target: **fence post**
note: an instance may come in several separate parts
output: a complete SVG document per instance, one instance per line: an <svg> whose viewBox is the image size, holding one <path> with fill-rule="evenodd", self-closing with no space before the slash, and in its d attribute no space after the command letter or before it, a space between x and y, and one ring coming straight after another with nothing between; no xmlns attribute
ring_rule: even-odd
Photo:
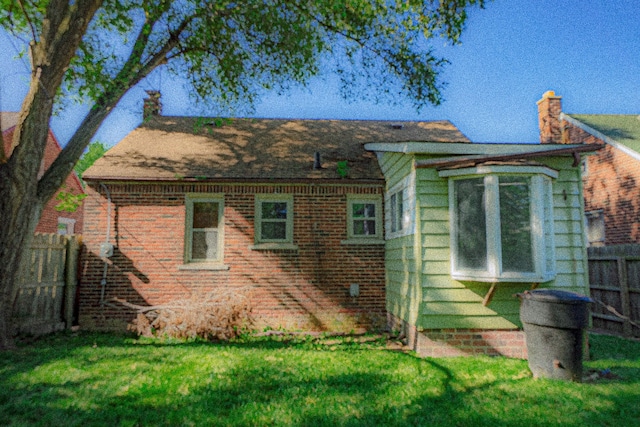
<svg viewBox="0 0 640 427"><path fill-rule="evenodd" d="M630 321L631 317L630 296L627 267L627 257L616 257L619 281L620 279L620 298L622 311L623 317L624 315L623 332L624 336L632 337L632 330Z"/></svg>
<svg viewBox="0 0 640 427"><path fill-rule="evenodd" d="M66 329L70 329L73 325L73 320L75 301L77 282L77 275L79 248L78 236L70 236L67 240L66 262L65 283L64 310L64 317Z"/></svg>

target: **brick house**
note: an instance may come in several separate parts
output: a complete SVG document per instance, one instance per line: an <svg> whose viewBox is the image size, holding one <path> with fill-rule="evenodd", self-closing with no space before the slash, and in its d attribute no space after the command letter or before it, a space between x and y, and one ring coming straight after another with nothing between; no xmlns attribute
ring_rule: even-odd
<svg viewBox="0 0 640 427"><path fill-rule="evenodd" d="M581 204L580 169L574 158L593 147L578 145L473 144L449 121L413 122L326 120L224 119L160 116L157 96L145 101L147 119L84 173L87 189L79 322L84 328L122 328L135 314L110 300L115 297L146 306L210 292L250 291L256 325L306 330L349 330L387 325L403 331L412 347L422 355L495 354L524 357L524 339L518 317L519 303L513 294L539 285L588 293Z"/></svg>
<svg viewBox="0 0 640 427"><path fill-rule="evenodd" d="M594 246L640 243L640 115L567 114L562 111L561 98L552 92L547 92L539 102L539 117L542 142L578 144L582 143L604 145L603 149L583 160L583 178L585 213L588 243Z"/></svg>
<svg viewBox="0 0 640 427"><path fill-rule="evenodd" d="M36 228L36 233L82 234L83 228L83 204L74 212L59 211L55 208L60 202L55 199L59 191L46 205L44 209L40 220ZM19 113L15 112L0 112L0 123L2 127L2 134L5 153L9 153ZM61 151L61 147L52 131L49 130L44 156L40 169L38 178L48 169ZM84 190L75 172L72 172L67 178L63 187L60 191L64 191L74 194L83 194Z"/></svg>

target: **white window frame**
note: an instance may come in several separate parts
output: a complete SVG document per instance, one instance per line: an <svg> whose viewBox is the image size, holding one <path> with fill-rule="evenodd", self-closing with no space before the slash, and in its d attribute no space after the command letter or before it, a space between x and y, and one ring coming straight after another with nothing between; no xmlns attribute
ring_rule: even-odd
<svg viewBox="0 0 640 427"><path fill-rule="evenodd" d="M360 241L363 243L369 243L373 241L378 241L383 240L382 206L382 198L378 195L373 195L369 196L365 195L347 195L347 236L348 240L353 242ZM370 204L374 205L375 213L374 217L370 218L375 222L375 230L374 234L364 235L355 234L354 229L354 222L357 220L353 218L353 206L356 204Z"/></svg>
<svg viewBox="0 0 640 427"><path fill-rule="evenodd" d="M585 230L587 245L588 247L595 246L604 246L606 239L606 227L604 213L604 209L592 210L594 211L585 212ZM593 231L595 224L597 225L601 232L599 238L593 240ZM595 221L599 222L596 224Z"/></svg>
<svg viewBox="0 0 640 427"><path fill-rule="evenodd" d="M415 201L416 197L415 188L415 173L413 172L398 183L386 191L385 198L385 220L386 238L387 240L410 235L415 234Z"/></svg>
<svg viewBox="0 0 640 427"><path fill-rule="evenodd" d="M63 217L58 217L57 230L57 234L64 235L70 235L74 234L76 221L75 219ZM62 225L65 228L61 228ZM65 232L60 232L63 231Z"/></svg>
<svg viewBox="0 0 640 427"><path fill-rule="evenodd" d="M451 232L451 274L454 279L464 281L497 282L545 282L555 278L555 250L553 224L553 209L552 180L558 177L557 171L541 166L524 167L494 166L441 171L439 176L449 178L449 201ZM533 272L505 272L502 268L502 246L500 230L499 180L501 176L514 176L530 179L530 221L532 232L532 244ZM464 269L459 266L457 241L458 234L455 189L454 184L456 180L479 178L484 179L485 197L484 201L485 209L487 252L487 269Z"/></svg>
<svg viewBox="0 0 640 427"><path fill-rule="evenodd" d="M186 210L185 219L185 264L221 264L224 259L224 195L204 194L187 194L185 198L185 206ZM218 227L214 229L217 231L217 257L208 259L193 259L192 255L193 233L194 232L193 225L194 203L218 203ZM201 229L204 230L211 230L209 229Z"/></svg>
<svg viewBox="0 0 640 427"><path fill-rule="evenodd" d="M293 195L273 194L266 194L264 195L256 195L255 200L255 218L254 222L255 232L254 240L256 245L267 244L293 244L294 224ZM285 239L268 239L262 238L262 225L264 221L273 221L271 220L264 220L262 217L262 203L267 202L286 203L287 217L283 222L285 222Z"/></svg>

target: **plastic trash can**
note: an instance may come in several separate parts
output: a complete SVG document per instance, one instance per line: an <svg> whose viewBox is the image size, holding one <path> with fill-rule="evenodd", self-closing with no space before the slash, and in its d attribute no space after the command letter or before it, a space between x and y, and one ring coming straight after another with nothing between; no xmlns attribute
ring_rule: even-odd
<svg viewBox="0 0 640 427"><path fill-rule="evenodd" d="M589 323L589 304L593 301L588 297L571 292L549 289L540 289L517 294L521 301L520 316L525 334L529 366L535 378L547 378L577 381L582 381L583 368L582 364L584 347L586 339L586 329Z"/></svg>

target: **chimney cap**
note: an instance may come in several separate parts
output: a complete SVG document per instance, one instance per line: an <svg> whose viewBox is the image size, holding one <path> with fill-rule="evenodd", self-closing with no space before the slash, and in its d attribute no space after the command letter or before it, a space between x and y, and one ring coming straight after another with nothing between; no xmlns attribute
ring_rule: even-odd
<svg viewBox="0 0 640 427"><path fill-rule="evenodd" d="M547 90L542 96L543 100L545 98L562 98L559 96L557 96L553 90Z"/></svg>

